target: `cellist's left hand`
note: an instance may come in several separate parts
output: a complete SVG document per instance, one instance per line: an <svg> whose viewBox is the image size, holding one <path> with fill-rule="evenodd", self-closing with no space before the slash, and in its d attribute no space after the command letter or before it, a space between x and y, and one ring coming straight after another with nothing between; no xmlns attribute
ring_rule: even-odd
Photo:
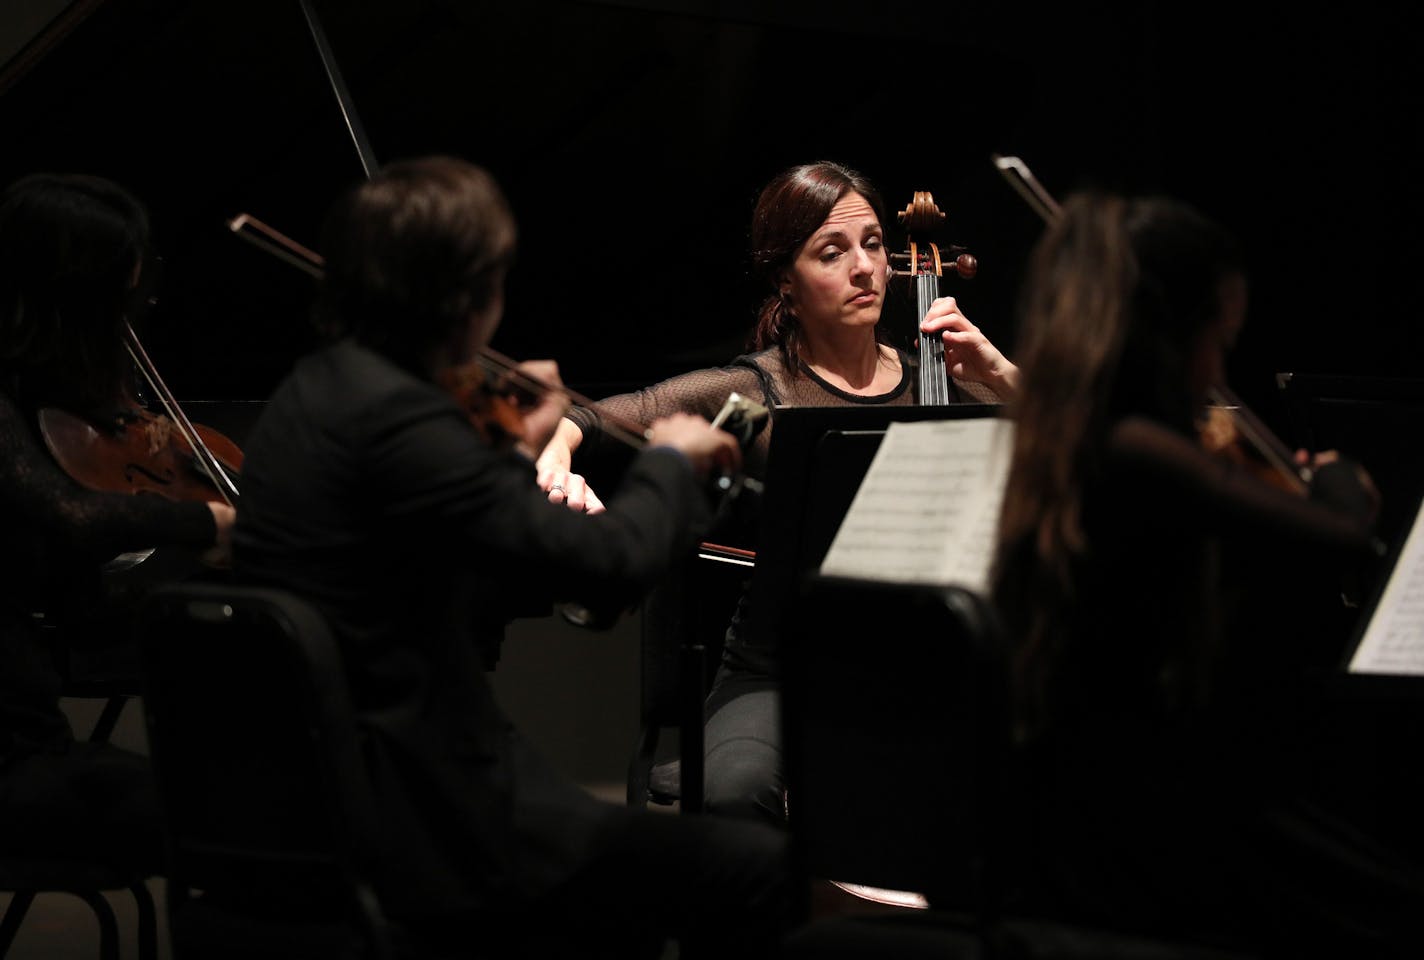
<svg viewBox="0 0 1424 960"><path fill-rule="evenodd" d="M939 334L944 342L945 361L949 375L959 379L983 383L992 389L1000 399L1011 399L1017 391L1019 372L1015 364L1008 360L959 309L954 297L943 297L935 300L920 326L922 334Z"/></svg>

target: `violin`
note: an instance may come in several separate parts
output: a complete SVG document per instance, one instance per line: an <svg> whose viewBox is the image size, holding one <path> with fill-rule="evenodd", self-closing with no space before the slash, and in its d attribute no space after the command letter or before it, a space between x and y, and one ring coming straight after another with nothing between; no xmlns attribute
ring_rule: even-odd
<svg viewBox="0 0 1424 960"><path fill-rule="evenodd" d="M165 410L160 415L134 405L102 423L56 407L41 408L38 413L40 434L52 457L72 479L84 486L98 491L129 493L152 492L174 500L213 501L235 506L238 498L236 478L240 473L244 454L232 440L213 428L191 423L164 383L127 321L123 329L126 349Z"/></svg>
<svg viewBox="0 0 1424 960"><path fill-rule="evenodd" d="M523 436L524 410L537 401L538 396L528 389L511 383L509 373L479 356L468 363L442 371L438 378L441 386L454 397L458 405L467 412L471 425L489 447L504 451L513 449Z"/></svg>
<svg viewBox="0 0 1424 960"><path fill-rule="evenodd" d="M946 219L946 215L935 203L931 193L917 190L908 206L897 214L897 219L907 229L908 247L907 252L891 254L891 263L905 263L905 269L893 271L895 276L910 277L914 283L917 321L923 320L940 294L941 279L947 270L969 280L977 273L977 259L966 252L964 247L951 245L946 252L954 258L946 263L937 244L932 242L922 243L915 238L926 236ZM952 397L944 356L944 343L939 336L918 335L919 355L916 399L920 405L948 405Z"/></svg>
<svg viewBox="0 0 1424 960"><path fill-rule="evenodd" d="M154 492L170 499L227 502L228 498L204 469L202 456L167 417L138 408L119 411L109 423L100 424L60 408L48 407L39 411L39 428L49 450L64 471L81 484L94 490L131 493ZM199 438L229 478L240 471L243 453L230 439L207 426L194 425Z"/></svg>
<svg viewBox="0 0 1424 960"><path fill-rule="evenodd" d="M1289 493L1306 497L1313 474L1311 467L1296 463L1293 452L1278 438L1232 393L1222 385L1209 389L1209 402L1198 424L1199 439L1208 451L1240 464L1268 484Z"/></svg>

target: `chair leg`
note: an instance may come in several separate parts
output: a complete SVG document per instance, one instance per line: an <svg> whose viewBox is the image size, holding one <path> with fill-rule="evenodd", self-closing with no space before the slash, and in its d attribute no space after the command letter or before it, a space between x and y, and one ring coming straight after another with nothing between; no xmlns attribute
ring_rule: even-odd
<svg viewBox="0 0 1424 960"><path fill-rule="evenodd" d="M129 888L135 900L137 908L138 960L157 960L157 921L154 900L146 884L140 880Z"/></svg>
<svg viewBox="0 0 1424 960"><path fill-rule="evenodd" d="M119 960L119 942L117 922L112 908L102 893L89 891L83 892L74 892L91 907L99 924L100 940L100 960Z"/></svg>
<svg viewBox="0 0 1424 960"><path fill-rule="evenodd" d="M633 756L628 767L626 802L629 807L647 808L649 792L649 776L660 737L659 727L649 724L640 730Z"/></svg>
<svg viewBox="0 0 1424 960"><path fill-rule="evenodd" d="M129 698L125 695L116 695L108 698L94 727L89 736L89 740L95 742L107 742L115 727L121 713Z"/></svg>
<svg viewBox="0 0 1424 960"><path fill-rule="evenodd" d="M5 957L23 921L28 909L35 897L35 891L14 891L9 905L3 917L0 921L0 958Z"/></svg>
<svg viewBox="0 0 1424 960"><path fill-rule="evenodd" d="M681 676L682 684L681 701L683 706L680 727L680 810L685 813L701 813L704 806L704 701L706 694L706 651L703 645L695 643L682 648Z"/></svg>

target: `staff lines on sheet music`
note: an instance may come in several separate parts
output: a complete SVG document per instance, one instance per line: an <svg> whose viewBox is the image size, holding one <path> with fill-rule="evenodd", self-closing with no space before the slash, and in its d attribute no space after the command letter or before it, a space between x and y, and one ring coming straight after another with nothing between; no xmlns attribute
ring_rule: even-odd
<svg viewBox="0 0 1424 960"><path fill-rule="evenodd" d="M997 418L891 423L823 562L822 573L879 580L925 583L958 583L980 591L986 587L1011 443L1012 422Z"/></svg>
<svg viewBox="0 0 1424 960"><path fill-rule="evenodd" d="M1389 574L1350 663L1350 672L1413 675L1424 675L1424 512L1416 511L1415 519Z"/></svg>

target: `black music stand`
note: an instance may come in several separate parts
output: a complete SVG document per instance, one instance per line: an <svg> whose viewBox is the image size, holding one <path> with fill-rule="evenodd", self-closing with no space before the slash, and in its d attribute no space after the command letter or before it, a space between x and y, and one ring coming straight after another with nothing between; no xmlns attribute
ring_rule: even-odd
<svg viewBox="0 0 1424 960"><path fill-rule="evenodd" d="M1005 408L997 404L958 404L941 406L777 407L767 466L756 561L750 595L749 639L753 644L774 646L784 633L783 617L807 575L816 573L891 423L1001 416Z"/></svg>

